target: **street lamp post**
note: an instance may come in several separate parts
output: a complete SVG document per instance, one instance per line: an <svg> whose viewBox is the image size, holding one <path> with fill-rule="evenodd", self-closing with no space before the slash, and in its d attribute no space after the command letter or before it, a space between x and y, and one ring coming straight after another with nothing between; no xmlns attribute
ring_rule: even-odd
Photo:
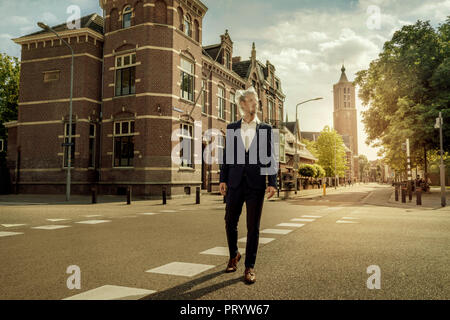
<svg viewBox="0 0 450 320"><path fill-rule="evenodd" d="M436 123L435 128L439 128L440 132L440 173L441 195L441 206L444 207L446 206L446 202L445 173L445 166L443 160L443 121L442 114L443 113L439 112L439 117L436 119Z"/></svg>
<svg viewBox="0 0 450 320"><path fill-rule="evenodd" d="M59 34L50 27L42 22L38 22L38 26L44 30L49 31L55 34L59 40L63 43L70 49L71 53L71 69L70 92L69 113L68 144L65 146L68 148L67 157L67 163L66 184L66 201L70 201L71 185L71 167L72 161L71 157L72 151L72 111L73 89L74 67L74 51L72 47L63 39L59 35Z"/></svg>
<svg viewBox="0 0 450 320"><path fill-rule="evenodd" d="M299 129L297 125L298 119L298 108L299 106L308 102L315 101L323 99L324 98L321 97L317 98L311 99L298 103L296 106L296 114L295 118L296 124L295 131L295 147L294 160L294 164L295 188L295 194L297 194L298 182L297 176L298 172L297 173L298 167L298 158L297 151L298 137L298 133Z"/></svg>

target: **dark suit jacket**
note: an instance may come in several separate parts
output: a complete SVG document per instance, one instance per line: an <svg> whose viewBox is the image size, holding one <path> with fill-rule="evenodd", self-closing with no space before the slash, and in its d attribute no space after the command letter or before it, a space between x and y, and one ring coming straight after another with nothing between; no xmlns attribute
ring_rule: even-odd
<svg viewBox="0 0 450 320"><path fill-rule="evenodd" d="M237 187L243 178L246 178L249 186L256 189L266 189L266 177L268 177L268 185L277 188L277 181L276 183L277 176L278 164L276 161L274 151L274 145L272 139L272 127L268 124L262 122L257 123L255 136L249 148L250 158L250 163L246 165L244 161L239 161L239 158L245 157L245 149L240 132L242 119L232 123L227 126L226 141L226 145L223 151L223 154L218 156L222 160L220 166L220 182L226 182L228 187L233 188ZM261 143L265 140L267 144L262 149L261 153L264 154L264 148L267 152L267 157L260 158ZM230 150L235 150L230 156ZM234 132L234 135L230 135L230 132ZM272 170L268 169L272 166Z"/></svg>

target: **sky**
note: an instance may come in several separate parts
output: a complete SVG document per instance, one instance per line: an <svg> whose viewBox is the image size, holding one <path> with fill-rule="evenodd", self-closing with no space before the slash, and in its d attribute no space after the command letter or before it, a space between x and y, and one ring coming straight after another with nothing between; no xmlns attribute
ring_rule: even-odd
<svg viewBox="0 0 450 320"><path fill-rule="evenodd" d="M333 84L339 80L341 67L344 62L348 79L353 82L357 71L367 69L371 61L376 59L386 41L390 40L394 32L407 24L412 24L419 20L429 20L435 27L443 22L450 13L450 0L258 0L203 0L208 10L203 22L203 46L220 42L220 36L227 28L234 45L233 56L241 56L244 61L250 57L252 42L255 42L258 60L264 63L268 60L275 66L277 76L281 79L283 92L286 96L285 107L290 122L295 120L295 106L298 102L322 96L323 100L302 105L299 109L299 120L302 131L321 131L325 125L333 126ZM97 0L0 0L0 51L20 58L20 47L10 40L38 30L36 23L42 21L50 25L55 25L66 21L71 14L66 12L69 6L76 5L80 7L82 16L92 13L102 13ZM377 149L371 147L366 144L366 136L360 114L365 108L357 97L359 154L364 154L371 160L377 159Z"/></svg>

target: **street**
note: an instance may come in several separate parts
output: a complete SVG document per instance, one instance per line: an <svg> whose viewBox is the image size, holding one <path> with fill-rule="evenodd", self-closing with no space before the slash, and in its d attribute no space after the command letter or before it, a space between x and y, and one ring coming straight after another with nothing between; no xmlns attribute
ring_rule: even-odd
<svg viewBox="0 0 450 320"><path fill-rule="evenodd" d="M224 220L224 207L222 197L215 195L202 195L202 205L194 205L194 197L169 200L165 207L158 201L134 201L128 207L124 200L103 198L101 203L92 205L87 197L78 197L70 206L62 201L50 203L40 196L0 196L0 299L243 299L450 299L450 210L391 203L393 187L374 183L330 190L326 197L321 197L319 191L304 197L286 200L265 200L260 229L260 243L255 267L257 280L252 286L243 282L244 259L240 260L237 273L223 273L228 259ZM381 273L380 289L368 289L367 282L372 273L367 272L368 266L378 266ZM79 266L81 289L68 289L68 279L74 272L66 272L69 266ZM239 225L239 251L244 254L246 231L244 206Z"/></svg>

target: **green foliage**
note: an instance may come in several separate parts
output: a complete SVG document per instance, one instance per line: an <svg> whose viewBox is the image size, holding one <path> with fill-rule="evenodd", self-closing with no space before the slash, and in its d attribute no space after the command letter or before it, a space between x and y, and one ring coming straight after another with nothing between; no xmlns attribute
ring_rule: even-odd
<svg viewBox="0 0 450 320"><path fill-rule="evenodd" d="M326 176L326 172L323 167L317 164L316 164L311 165L315 168L316 172L315 176L313 177L318 178L322 178Z"/></svg>
<svg viewBox="0 0 450 320"><path fill-rule="evenodd" d="M369 176L370 164L367 157L364 155L359 155L358 160L359 172L360 176L360 180L363 180L363 178Z"/></svg>
<svg viewBox="0 0 450 320"><path fill-rule="evenodd" d="M19 87L20 65L17 58L8 56L8 55L0 53L0 138L6 137L6 131L3 123L17 119L18 101Z"/></svg>
<svg viewBox="0 0 450 320"><path fill-rule="evenodd" d="M303 164L299 166L298 172L301 176L306 177L315 177L317 174L316 167L310 164Z"/></svg>
<svg viewBox="0 0 450 320"><path fill-rule="evenodd" d="M341 177L345 176L346 164L346 157L345 146L342 137L334 129L330 129L327 125L321 133L316 143L317 157L319 159L318 163L325 171L327 177L333 177L337 175ZM335 159L336 161L336 173L335 170Z"/></svg>
<svg viewBox="0 0 450 320"><path fill-rule="evenodd" d="M395 32L391 40L386 42L378 58L370 63L369 69L358 72L354 83L360 87L359 95L364 106L368 107L362 114L362 118L367 134L367 143L375 146L382 147L380 156L384 156L386 163L396 170L404 170L406 162L405 152L400 148L406 139L410 138L411 156L416 163L424 163L424 150L436 150L439 145L439 133L434 127L436 117L442 112L444 120L444 149L448 150L450 143L450 129L448 125L450 117L450 17L439 28L435 29L427 22L418 21L413 25L408 25Z"/></svg>
<svg viewBox="0 0 450 320"><path fill-rule="evenodd" d="M305 144L307 149L310 151L313 156L317 158L318 157L316 145L316 141L312 141L307 139L301 139L301 143Z"/></svg>

